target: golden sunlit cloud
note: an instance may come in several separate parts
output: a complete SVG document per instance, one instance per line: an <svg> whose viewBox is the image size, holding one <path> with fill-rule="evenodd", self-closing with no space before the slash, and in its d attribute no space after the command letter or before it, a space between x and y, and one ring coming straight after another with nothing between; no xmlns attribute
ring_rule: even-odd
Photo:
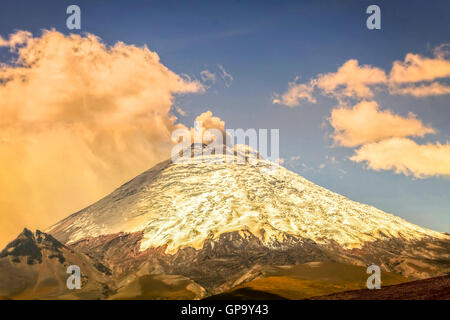
<svg viewBox="0 0 450 320"><path fill-rule="evenodd" d="M0 190L0 246L15 236L23 226L44 228L69 214L98 199L122 183L169 156L172 145L171 133L175 128L183 127L170 112L176 94L204 92L204 88L199 82L186 80L170 70L161 63L158 55L145 47L138 47L118 42L113 46L107 46L97 37L91 34L66 36L56 31L44 31L41 37L33 37L29 32L19 31L6 40L0 37L0 45L9 47L18 57L11 65L4 64L0 66L0 166L1 173Z"/></svg>
<svg viewBox="0 0 450 320"><path fill-rule="evenodd" d="M334 73L319 75L317 79L317 86L327 94L334 95L338 97L343 96L359 98L369 98L373 96L373 92L370 86L378 84L386 83L387 79L385 72L381 69L367 65L359 65L358 60L351 59L346 62Z"/></svg>
<svg viewBox="0 0 450 320"><path fill-rule="evenodd" d="M424 81L432 81L436 79L450 77L450 60L445 59L445 55L439 55L432 58L424 57L417 54L408 53L403 61L394 61L389 77L389 81L400 83L408 83Z"/></svg>
<svg viewBox="0 0 450 320"><path fill-rule="evenodd" d="M29 40L32 36L31 32L20 30L15 33L10 35L9 39L7 40L0 36L0 47L8 47L12 50L17 46L23 44Z"/></svg>
<svg viewBox="0 0 450 320"><path fill-rule="evenodd" d="M434 51L434 57L430 58L416 54L408 53L403 61L394 61L389 77L389 90L391 94L410 95L419 98L430 96L434 96L450 94L450 86L434 80L441 79L450 78L450 65L448 45L446 44L437 47Z"/></svg>
<svg viewBox="0 0 450 320"><path fill-rule="evenodd" d="M411 85L401 87L393 86L389 89L392 94L404 95L408 95L413 96L417 98L422 98L430 96L434 96L450 94L450 86L448 85L442 84L438 82L432 82L431 84Z"/></svg>
<svg viewBox="0 0 450 320"><path fill-rule="evenodd" d="M434 129L423 125L421 121L417 119L415 115L411 113L406 117L402 117L393 113L388 110L379 110L378 104L374 101L363 101L351 108L342 107L332 110L329 120L335 131L333 137L336 143L343 146L351 147L395 137L417 136L422 137L426 134L435 133Z"/></svg>
<svg viewBox="0 0 450 320"><path fill-rule="evenodd" d="M430 58L416 54L408 53L403 61L394 61L389 75L382 69L368 65L360 65L357 59L351 59L345 62L337 71L318 75L305 83L290 82L287 92L280 94L275 94L272 103L285 105L289 107L299 106L302 100L315 104L317 101L313 94L316 88L324 95L333 96L342 103L344 98L365 99L371 98L375 95L373 89L377 87L387 89L390 94L399 95L408 95L419 98L441 95L450 94L450 86L434 80L450 78L450 52L448 44L443 44L434 49L434 57Z"/></svg>
<svg viewBox="0 0 450 320"><path fill-rule="evenodd" d="M412 175L418 178L424 178L432 176L450 176L450 144L428 144L420 145L410 139L404 138L393 138L374 143L363 145L350 159L357 162L366 162L368 168L375 170L393 170L397 173L401 173L407 175Z"/></svg>
<svg viewBox="0 0 450 320"><path fill-rule="evenodd" d="M282 95L276 94L275 95L271 103L277 104L281 104L285 105L289 107L294 107L299 105L301 99L306 100L312 103L316 103L316 99L313 97L314 85L310 83L311 84L298 84L294 81L289 83L289 87L287 91Z"/></svg>
<svg viewBox="0 0 450 320"><path fill-rule="evenodd" d="M315 78L306 83L297 84L296 82L290 82L288 90L282 95L276 94L272 102L278 104L282 104L290 107L294 107L299 105L302 99L312 103L317 102L313 95L315 88L319 88L324 95L331 95L340 100L345 97L358 98L369 98L373 96L373 92L370 86L387 83L387 78L385 73L382 69L365 65L360 66L357 60L352 59L345 62L335 73L320 74Z"/></svg>
<svg viewBox="0 0 450 320"><path fill-rule="evenodd" d="M207 111L196 117L195 122L198 126L190 129L191 137L191 141L197 143L196 138L196 134L200 138L202 143L210 143L215 137L211 136L207 130L214 129L219 131L221 135L222 139L221 143L225 143L226 137L227 136L225 128L225 122L218 117L214 116L211 111Z"/></svg>
<svg viewBox="0 0 450 320"><path fill-rule="evenodd" d="M417 177L448 175L450 170L448 145L435 144L419 145L408 137L422 137L427 134L435 133L433 127L424 125L412 112L406 118L395 114L389 110L380 110L376 101L366 101L374 96L374 89L383 89L391 94L409 96L420 98L450 94L450 85L445 82L450 78L450 44L444 44L434 48L433 57L426 57L418 54L408 53L403 61L394 61L391 70L388 74L382 69L368 65L360 65L357 59L347 60L337 71L318 75L305 83L291 82L287 91L283 94L276 94L271 102L292 107L299 106L302 100L317 104L314 94L316 90L323 95L336 97L340 106L332 110L329 122L334 129L332 137L336 144L347 147L361 146L351 160L359 162L367 161L368 168L376 170L394 170L398 173L411 174ZM352 108L346 107L353 98L360 102ZM398 148L393 151L388 148Z"/></svg>

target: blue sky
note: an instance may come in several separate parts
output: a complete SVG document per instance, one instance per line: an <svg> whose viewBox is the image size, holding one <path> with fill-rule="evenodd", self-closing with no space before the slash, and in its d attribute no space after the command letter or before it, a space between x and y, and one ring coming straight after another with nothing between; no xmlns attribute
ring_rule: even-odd
<svg viewBox="0 0 450 320"><path fill-rule="evenodd" d="M314 182L359 202L366 203L400 216L414 223L440 231L450 232L450 179L442 176L421 179L388 171L374 171L347 159L355 150L334 145L330 135L333 131L326 119L337 105L336 99L318 95L316 104L304 103L294 108L272 103L273 94L285 92L296 76L305 81L321 73L336 72L337 68L350 59L389 71L394 60L403 60L407 52L430 56L436 46L450 42L450 1L433 1L432 5L424 1L248 1L38 1L2 1L0 34L4 37L18 29L31 31L35 35L39 35L41 29L53 28L68 35L65 10L69 4L79 4L82 14L82 30L74 33L90 32L98 36L111 45L118 41L139 46L145 45L159 54L162 62L174 72L200 79L200 72L207 69L217 74L219 80L203 94L187 95L178 98L175 103L186 112L185 116L177 115L183 124L192 125L195 117L208 109L224 120L228 128L280 128L280 156L287 159L300 156L299 160L290 162L287 167ZM431 124L438 133L414 141L447 143L450 139L450 94L419 99L407 96L395 96L379 91L374 98L379 105L403 116L412 111L425 124ZM373 3L381 7L382 30L367 30L365 9ZM227 87L219 76L218 63L234 77L231 86ZM0 61L5 62L10 58L8 50L3 48L0 52ZM338 161L331 164L332 157Z"/></svg>

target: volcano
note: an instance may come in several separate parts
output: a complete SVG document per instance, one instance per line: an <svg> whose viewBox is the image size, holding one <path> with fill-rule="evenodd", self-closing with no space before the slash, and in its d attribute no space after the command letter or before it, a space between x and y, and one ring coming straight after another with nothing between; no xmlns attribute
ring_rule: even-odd
<svg viewBox="0 0 450 320"><path fill-rule="evenodd" d="M367 265L377 264L393 283L442 275L450 271L450 235L419 227L400 218L367 205L359 203L321 187L286 169L261 158L258 153L247 148L235 147L232 152L191 158L192 161L164 161L126 183L101 200L82 210L71 215L39 234L58 243L57 253L52 253L38 246L36 236L19 236L28 239L26 245L38 250L16 250L17 239L0 252L0 296L15 298L37 283L31 280L11 293L11 283L5 280L8 270L24 269L42 279L42 274L51 279L55 274L42 271L55 254L79 262L89 294L78 296L90 298L97 293L96 298L123 299L197 299L222 293L233 288L268 276L279 279L288 277L306 280L312 273L298 265L324 267L335 279L346 266L355 266L363 275ZM33 298L63 295L60 288L50 286L47 290L39 290ZM340 281L348 284L354 280L343 274ZM348 289L364 288L365 279L356 287L344 287ZM36 259L36 251L40 251L40 259ZM300 273L285 271L302 269ZM237 161L243 155L246 161ZM61 269L66 265L59 263Z"/></svg>

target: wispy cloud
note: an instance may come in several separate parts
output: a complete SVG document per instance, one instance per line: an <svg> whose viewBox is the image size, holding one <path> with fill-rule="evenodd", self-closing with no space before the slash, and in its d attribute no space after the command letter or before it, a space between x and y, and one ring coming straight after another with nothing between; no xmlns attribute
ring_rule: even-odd
<svg viewBox="0 0 450 320"><path fill-rule="evenodd" d="M218 64L217 67L218 67L220 71L220 75L222 79L223 80L226 87L230 87L232 84L233 80L233 76L225 70L225 69L222 65Z"/></svg>
<svg viewBox="0 0 450 320"><path fill-rule="evenodd" d="M180 107L178 106L174 109L176 109L176 112L182 116L185 116L186 114L186 112Z"/></svg>
<svg viewBox="0 0 450 320"><path fill-rule="evenodd" d="M204 70L200 72L200 77L201 75L202 82L207 83L209 82L210 83L214 84L216 81L216 74L208 70Z"/></svg>

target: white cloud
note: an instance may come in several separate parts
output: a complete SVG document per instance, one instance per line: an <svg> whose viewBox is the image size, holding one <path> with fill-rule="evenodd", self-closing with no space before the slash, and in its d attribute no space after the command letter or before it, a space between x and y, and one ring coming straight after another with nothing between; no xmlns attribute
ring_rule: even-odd
<svg viewBox="0 0 450 320"><path fill-rule="evenodd" d="M213 84L216 82L216 74L211 72L208 70L204 70L200 72L200 75L203 82L209 82Z"/></svg>
<svg viewBox="0 0 450 320"><path fill-rule="evenodd" d="M220 75L223 80L226 87L230 87L233 81L233 76L227 72L223 66L219 64L217 65L220 71Z"/></svg>

